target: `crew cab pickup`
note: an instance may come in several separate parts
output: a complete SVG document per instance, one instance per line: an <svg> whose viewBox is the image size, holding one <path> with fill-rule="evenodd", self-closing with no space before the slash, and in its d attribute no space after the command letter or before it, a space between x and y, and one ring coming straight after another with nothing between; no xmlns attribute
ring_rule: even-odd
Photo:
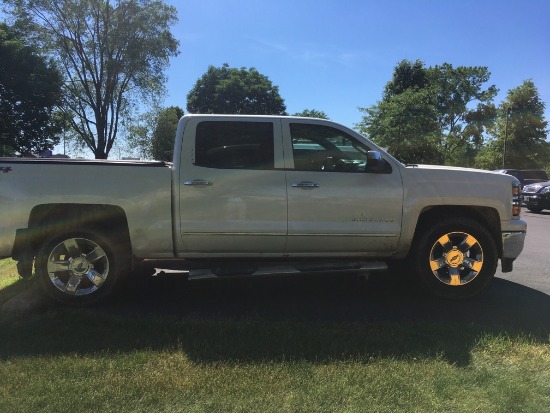
<svg viewBox="0 0 550 413"><path fill-rule="evenodd" d="M88 303L105 297L144 260L162 268L162 263L188 263L195 273L220 275L255 274L266 268L292 268L299 271L352 268L373 269L385 268L387 263L407 261L407 275L415 275L432 293L451 298L469 297L483 289L493 277L500 258L502 271L509 272L523 247L527 224L520 218L521 203L519 182L512 176L471 169L420 165L404 165L373 143L345 126L321 119L275 116L187 115L180 120L175 141L173 162L127 162L121 161L0 159L0 258L13 257L23 278L33 274L46 292L54 298L69 303Z"/></svg>

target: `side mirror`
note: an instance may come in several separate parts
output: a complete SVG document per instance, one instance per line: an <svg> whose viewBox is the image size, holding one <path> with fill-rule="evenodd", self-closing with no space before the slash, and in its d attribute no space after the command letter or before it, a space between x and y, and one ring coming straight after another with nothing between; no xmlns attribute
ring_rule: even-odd
<svg viewBox="0 0 550 413"><path fill-rule="evenodd" d="M368 151L367 156L367 164L365 170L368 173L377 173L388 174L392 172L392 168L390 164L386 160L382 158L380 152L376 151Z"/></svg>

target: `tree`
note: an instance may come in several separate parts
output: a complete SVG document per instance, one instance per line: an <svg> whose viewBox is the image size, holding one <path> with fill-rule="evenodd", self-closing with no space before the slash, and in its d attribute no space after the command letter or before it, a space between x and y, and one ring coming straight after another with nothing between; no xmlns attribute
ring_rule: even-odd
<svg viewBox="0 0 550 413"><path fill-rule="evenodd" d="M328 120L330 119L327 114L323 111L321 111L314 109L304 109L303 111L293 114L293 116L308 117L324 119Z"/></svg>
<svg viewBox="0 0 550 413"><path fill-rule="evenodd" d="M140 115L137 119L133 120L126 127L127 133L125 137L126 144L123 150L127 153L138 154L140 158L147 159L154 159L171 161L176 131L179 120L184 114L183 110L180 107L174 106L166 108L157 107Z"/></svg>
<svg viewBox="0 0 550 413"><path fill-rule="evenodd" d="M221 68L210 66L207 71L195 84L187 96L187 111L193 113L216 114L267 114L276 115L285 114L286 107L277 87L265 76L261 74L254 68L230 68L226 62Z"/></svg>
<svg viewBox="0 0 550 413"><path fill-rule="evenodd" d="M437 112L434 106L431 93L427 90L417 91L413 89L409 89L401 93L383 101L370 108L359 108L365 114L361 123L357 125L359 131L371 137L376 143L385 148L402 162L410 164L425 163L441 163L442 159L438 144L439 140L437 117Z"/></svg>
<svg viewBox="0 0 550 413"><path fill-rule="evenodd" d="M66 79L64 99L72 120L72 127L81 140L87 145L97 158L107 158L117 136L120 118L124 113L133 111L132 103L139 96L143 103L162 93L165 80L163 72L171 56L177 55L178 43L168 29L176 20L176 9L159 0L68 0L61 2L54 2L47 0L7 0L12 6L11 12L17 17L19 27L25 27L38 43L51 52L62 69Z"/></svg>
<svg viewBox="0 0 550 413"><path fill-rule="evenodd" d="M449 63L428 68L429 85L435 92L435 96L438 113L438 121L442 137L442 151L445 155L445 163L450 164L468 166L472 165L476 154L484 143L484 137L495 120L496 112L495 107L492 102L499 90L493 84L484 90L484 84L491 78L487 67L476 66L472 67L460 66L455 68Z"/></svg>
<svg viewBox="0 0 550 413"><path fill-rule="evenodd" d="M184 110L176 106L171 106L159 112L152 138L152 154L154 159L163 160L172 160L176 131L179 120L184 114Z"/></svg>
<svg viewBox="0 0 550 413"><path fill-rule="evenodd" d="M493 169L504 167L521 169L544 168L550 166L550 143L546 140L548 123L544 117L545 104L541 100L537 88L532 80L526 80L519 86L508 91L506 99L500 104L496 124L493 130L493 139L476 159L478 166ZM504 160L504 145L506 145L506 152Z"/></svg>
<svg viewBox="0 0 550 413"><path fill-rule="evenodd" d="M386 84L381 102L370 108L358 108L364 113L363 120L357 126L363 132L368 134L376 142L384 146L388 146L401 155L406 162L429 162L468 166L473 164L475 155L482 145L496 115L496 111L492 101L497 91L496 86L483 87L490 75L486 67L454 67L446 62L440 66L426 68L423 62L403 60L396 67L391 81Z"/></svg>
<svg viewBox="0 0 550 413"><path fill-rule="evenodd" d="M437 109L435 105L435 92L428 84L428 71L420 60L414 62L403 60L395 67L392 79L385 86L382 101L369 108L358 108L364 115L362 121L356 125L360 132L367 135L382 147L386 147L388 151L405 163L442 163Z"/></svg>
<svg viewBox="0 0 550 413"><path fill-rule="evenodd" d="M157 117L160 109L156 107L141 114L135 119L129 118L125 127L126 132L125 141L126 144L124 149L126 153L128 153L134 156L137 155L143 159L152 159L152 134L155 127Z"/></svg>
<svg viewBox="0 0 550 413"><path fill-rule="evenodd" d="M41 56L35 48L25 44L17 31L1 22L0 30L0 155L7 156L39 152L53 148L59 141L58 135L63 125L63 118L57 114L57 108L62 104L61 95L62 80L60 74L52 62Z"/></svg>
<svg viewBox="0 0 550 413"><path fill-rule="evenodd" d="M404 59L398 64L394 70L392 80L386 84L384 92L384 101L391 99L391 97L398 95L410 89L414 89L416 90L425 88L428 84L428 72L424 64L421 60L417 60L414 62Z"/></svg>

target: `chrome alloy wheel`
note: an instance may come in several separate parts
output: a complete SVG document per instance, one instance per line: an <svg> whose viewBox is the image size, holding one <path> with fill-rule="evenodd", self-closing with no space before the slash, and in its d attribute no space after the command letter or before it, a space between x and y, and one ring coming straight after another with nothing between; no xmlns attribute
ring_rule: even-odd
<svg viewBox="0 0 550 413"><path fill-rule="evenodd" d="M48 257L47 264L47 272L51 281L56 288L62 292L74 296L81 296L90 294L96 291L101 287L108 277L110 268L109 259L105 251L96 242L83 238L70 238L61 242L54 247Z"/></svg>
<svg viewBox="0 0 550 413"><path fill-rule="evenodd" d="M451 232L440 237L433 245L430 252L430 267L433 274L438 280L444 284L451 286L460 286L469 283L478 275L482 268L484 259L483 250L478 240L470 234L462 232Z"/></svg>

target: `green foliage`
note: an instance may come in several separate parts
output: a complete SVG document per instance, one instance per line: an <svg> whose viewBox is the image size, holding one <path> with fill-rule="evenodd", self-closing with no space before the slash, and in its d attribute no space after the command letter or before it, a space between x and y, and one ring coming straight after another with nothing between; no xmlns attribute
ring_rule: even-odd
<svg viewBox="0 0 550 413"><path fill-rule="evenodd" d="M486 67L454 67L450 64L426 68L420 60L413 62L404 59L396 67L391 81L386 84L381 102L369 108L359 108L364 114L363 119L357 126L360 131L367 134L376 142L387 148L406 163L426 162L468 166L473 164L475 155L484 142L484 137L494 121L496 111L492 101L497 92L496 86L483 87L490 75Z"/></svg>
<svg viewBox="0 0 550 413"><path fill-rule="evenodd" d="M548 123L544 117L545 104L541 100L537 88L532 80L526 80L519 86L508 91L506 99L499 107L497 122L493 131L493 139L479 154L477 160L478 165L490 169L495 169L503 167L521 169L529 169L548 168L550 164L550 143L546 141ZM506 144L506 156L503 162L504 150Z"/></svg>
<svg viewBox="0 0 550 413"><path fill-rule="evenodd" d="M158 116L152 138L152 154L154 159L171 161L173 156L173 151L177 126L180 118L184 115L184 110L178 107L172 106L165 109L161 110Z"/></svg>
<svg viewBox="0 0 550 413"><path fill-rule="evenodd" d="M408 60L403 60L395 67L392 80L386 84L384 92L384 100L387 101L392 97L400 94L410 89L416 90L425 88L428 84L428 74L423 62L417 59L414 63Z"/></svg>
<svg viewBox="0 0 550 413"><path fill-rule="evenodd" d="M360 132L367 134L374 139L376 143L385 148L396 157L406 163L440 163L442 159L439 151L437 113L432 103L432 97L429 91L425 90L418 91L414 89L409 89L382 102L370 108L359 108L365 115L362 122L357 125Z"/></svg>
<svg viewBox="0 0 550 413"><path fill-rule="evenodd" d="M66 78L64 98L72 120L72 127L79 137L94 154L96 158L107 158L116 138L121 117L132 110L132 104L141 96L141 101L148 101L162 93L165 77L163 71L171 57L177 54L178 42L171 34L169 28L177 19L176 9L160 0L69 0L61 2L52 2L48 0L7 0L12 6L11 13L17 18L19 27L24 27L41 45L54 54Z"/></svg>
<svg viewBox="0 0 550 413"><path fill-rule="evenodd" d="M179 120L184 114L184 110L176 106L172 106L167 108L159 108L143 113L135 120L130 120L126 126L127 131L126 140L127 145L126 150L131 153L138 153L140 158L172 161L172 155L176 131Z"/></svg>
<svg viewBox="0 0 550 413"><path fill-rule="evenodd" d="M156 119L158 116L158 107L149 111L142 113L135 119L130 118L126 120L126 127L125 125L126 134L125 138L126 142L126 152L136 156L136 154L143 159L152 159L152 131L154 130Z"/></svg>
<svg viewBox="0 0 550 413"><path fill-rule="evenodd" d="M323 111L321 111L314 109L304 109L303 111L295 113L291 116L308 117L317 118L329 120L330 119L327 114Z"/></svg>
<svg viewBox="0 0 550 413"><path fill-rule="evenodd" d="M261 74L254 68L230 68L226 62L222 67L209 66L207 71L195 84L187 96L187 110L192 113L211 114L262 114L279 115L285 113L286 107L277 87L266 76Z"/></svg>
<svg viewBox="0 0 550 413"><path fill-rule="evenodd" d="M53 63L40 55L35 47L29 46L15 29L0 22L0 156L13 156L17 154L37 153L54 147L59 141L58 135L63 123L61 118L56 114L56 110L61 104L61 93L62 81L61 76Z"/></svg>
<svg viewBox="0 0 550 413"><path fill-rule="evenodd" d="M435 89L435 96L438 113L438 121L442 136L442 148L445 158L445 163L466 166L472 166L475 155L484 142L484 136L495 121L496 111L492 102L498 90L493 84L484 90L484 84L488 82L490 75L487 67L469 67L461 66L454 68L451 64L445 63L428 69L429 84ZM473 103L477 105L474 109L470 109Z"/></svg>

